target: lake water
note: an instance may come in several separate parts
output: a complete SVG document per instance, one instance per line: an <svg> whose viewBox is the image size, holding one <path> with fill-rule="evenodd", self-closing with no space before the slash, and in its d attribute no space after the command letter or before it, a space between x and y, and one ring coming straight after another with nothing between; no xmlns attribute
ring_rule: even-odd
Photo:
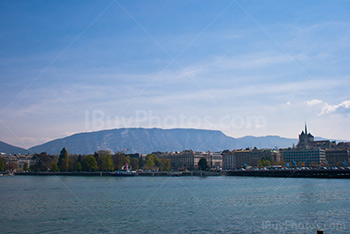
<svg viewBox="0 0 350 234"><path fill-rule="evenodd" d="M350 233L350 180L342 179L267 178L219 177L81 177L47 176L5 176L0 178L0 233L311 233L315 234L317 229L323 229L325 233Z"/></svg>

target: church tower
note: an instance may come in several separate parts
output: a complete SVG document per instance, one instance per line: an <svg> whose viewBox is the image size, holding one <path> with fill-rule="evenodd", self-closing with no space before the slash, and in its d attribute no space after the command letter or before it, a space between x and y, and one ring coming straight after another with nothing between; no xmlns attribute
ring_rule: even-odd
<svg viewBox="0 0 350 234"><path fill-rule="evenodd" d="M305 148L303 149L309 148L309 143L314 141L314 136L310 133L307 132L307 125L305 121L305 131L302 131L300 135L299 136L299 141L297 145L297 148Z"/></svg>

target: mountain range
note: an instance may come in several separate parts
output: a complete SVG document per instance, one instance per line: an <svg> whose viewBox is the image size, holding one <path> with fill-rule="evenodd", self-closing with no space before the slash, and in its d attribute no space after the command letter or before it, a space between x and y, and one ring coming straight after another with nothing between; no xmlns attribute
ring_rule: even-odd
<svg viewBox="0 0 350 234"><path fill-rule="evenodd" d="M27 150L22 148L11 145L4 142L0 141L0 153L13 154L27 154L28 152Z"/></svg>
<svg viewBox="0 0 350 234"><path fill-rule="evenodd" d="M24 153L28 151L31 153L37 153L46 152L50 154L58 154L63 147L66 147L71 154L90 154L100 150L109 150L113 152L122 151L132 153L149 153L157 151L181 151L187 149L191 149L195 151L221 151L227 149L240 149L249 147L266 148L276 148L274 147L286 148L298 143L298 139L285 138L278 136L265 136L261 137L247 136L239 138L234 138L226 135L220 131L214 130L188 129L166 129L154 128L150 129L144 128L121 128L91 132L79 133L59 139L53 140L43 144L32 147L27 150L4 143L0 141L0 152L9 153ZM324 138L315 138L316 141Z"/></svg>
<svg viewBox="0 0 350 234"><path fill-rule="evenodd" d="M252 147L262 148L289 147L298 142L296 139L283 138L278 136L272 136L258 137L248 136L240 138L229 137L220 131L214 130L186 129L166 129L154 128L150 129L140 128L122 128L118 129L105 130L93 132L79 133L63 138L54 140L28 149L31 152L35 153L46 152L52 154L58 154L62 148L66 147L70 153L79 154L89 154L99 150L109 150L113 152L120 151L128 152L149 153L157 151L181 151L187 149L191 149L195 151L221 151L227 149L234 149Z"/></svg>

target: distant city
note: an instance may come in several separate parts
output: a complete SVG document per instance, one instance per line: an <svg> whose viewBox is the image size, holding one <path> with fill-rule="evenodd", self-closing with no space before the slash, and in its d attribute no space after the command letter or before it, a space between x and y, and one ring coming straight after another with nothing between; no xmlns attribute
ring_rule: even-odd
<svg viewBox="0 0 350 234"><path fill-rule="evenodd" d="M339 142L327 140L315 140L313 135L309 132L305 123L305 128L299 135L299 140L297 144L287 148L260 149L256 148L234 149L233 150L227 149L217 152L208 151L206 152L195 151L191 149L179 151L166 152L156 151L149 154L133 153L129 153L129 148L122 151L113 153L108 150L100 150L91 155L75 154L69 154L69 148L63 148L59 154L52 155L45 152L32 154L11 154L1 153L0 164L0 171L54 171L52 172L65 171L75 172L84 171L116 171L120 170L141 171L192 171L205 170L212 171L233 170L255 168L269 168L273 167L296 168L303 168L307 167L320 168L320 167L329 168L347 167L350 155L350 142Z"/></svg>

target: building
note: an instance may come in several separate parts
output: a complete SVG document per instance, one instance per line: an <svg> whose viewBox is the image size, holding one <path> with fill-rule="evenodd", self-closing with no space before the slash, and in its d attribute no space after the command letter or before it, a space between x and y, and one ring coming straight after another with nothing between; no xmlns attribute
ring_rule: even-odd
<svg viewBox="0 0 350 234"><path fill-rule="evenodd" d="M256 166L257 164L257 163L253 161L252 153L250 149L247 149L243 150L237 150L233 151L234 154L236 158L235 160L236 162L236 168L241 168L246 166L247 165L252 165Z"/></svg>
<svg viewBox="0 0 350 234"><path fill-rule="evenodd" d="M338 149L346 149L350 150L350 142L339 142L336 147Z"/></svg>
<svg viewBox="0 0 350 234"><path fill-rule="evenodd" d="M206 158L207 162L209 168L215 168L217 169L222 168L222 156L220 153L210 152L212 151L204 152L198 152L191 150L183 150L185 151L177 152L170 152L172 153L167 152L163 153L157 152L157 156L160 157L164 157L170 159L170 164L172 169L175 170L194 170L198 169L198 163L201 158Z"/></svg>
<svg viewBox="0 0 350 234"><path fill-rule="evenodd" d="M299 136L299 141L297 145L297 148L304 148L304 149L309 147L312 142L314 142L314 136L310 133L307 132L307 126L305 122L305 131L302 131L300 135Z"/></svg>
<svg viewBox="0 0 350 234"><path fill-rule="evenodd" d="M317 149L292 149L284 150L282 153L284 162L288 163L292 166L296 164L298 165L296 166L310 166L325 165L326 159L325 154L325 150L319 148Z"/></svg>
<svg viewBox="0 0 350 234"><path fill-rule="evenodd" d="M221 154L216 152L209 152L209 156L208 159L209 163L209 167L212 168L219 169L223 167L223 158Z"/></svg>
<svg viewBox="0 0 350 234"><path fill-rule="evenodd" d="M9 155L1 153L0 157L4 159L5 163L5 170L9 170L11 171L15 170L20 171L22 170L25 163L29 164L28 165L28 167L33 164L33 156L29 155L21 155L23 154L13 155L11 154Z"/></svg>
<svg viewBox="0 0 350 234"><path fill-rule="evenodd" d="M222 152L223 171L224 170L232 170L236 169L236 157L233 152L226 150Z"/></svg>
<svg viewBox="0 0 350 234"><path fill-rule="evenodd" d="M308 134L306 122L305 125L305 133L303 130L299 136L299 141L296 147L296 148L301 149L313 149L318 148L326 150L327 149L335 148L336 146L336 142L334 141L324 140L316 141L314 140L314 136L310 133L309 132Z"/></svg>
<svg viewBox="0 0 350 234"><path fill-rule="evenodd" d="M254 166L258 167L259 165L260 160L265 159L263 160L268 160L272 163L273 162L280 162L280 154L279 150L265 149L256 149L258 148L250 149L248 148L244 150L237 150L229 151L227 150L222 152L223 168L224 170L228 170L237 169L248 166Z"/></svg>
<svg viewBox="0 0 350 234"><path fill-rule="evenodd" d="M326 165L329 166L344 166L344 162L349 163L350 155L350 151L347 149L329 149L325 151L326 157Z"/></svg>

